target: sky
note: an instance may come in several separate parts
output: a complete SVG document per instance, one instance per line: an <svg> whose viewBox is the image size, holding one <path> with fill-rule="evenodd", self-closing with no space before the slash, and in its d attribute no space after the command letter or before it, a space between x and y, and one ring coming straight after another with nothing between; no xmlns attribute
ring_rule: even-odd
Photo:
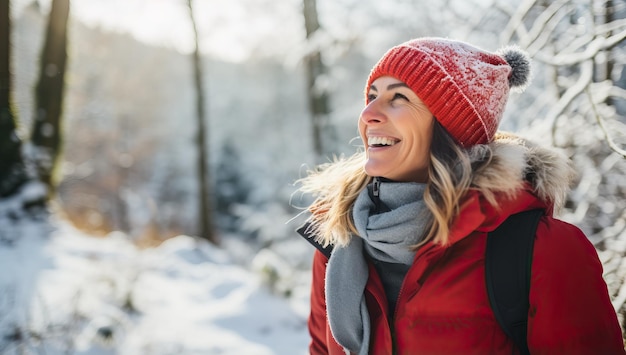
<svg viewBox="0 0 626 355"><path fill-rule="evenodd" d="M26 219L16 223L4 219L11 210L18 211L19 200L16 198L0 201L0 319L0 355L31 354L59 355L69 353L77 355L159 355L174 354L291 355L306 354L309 340L306 324L308 309L308 290L307 277L298 277L301 282L288 299L272 292L263 282L263 270L281 263L267 254L253 261L253 268L241 268L225 251L191 237L183 235L170 239L153 249L138 249L125 234L115 232L104 238L87 235L75 229L54 214L34 222ZM7 341L7 334L20 334L21 341Z"/></svg>
<svg viewBox="0 0 626 355"><path fill-rule="evenodd" d="M285 51L303 38L304 32L302 21L299 16L294 16L299 10L299 2L292 0L194 0L193 7L200 38L200 48L205 53L211 53L215 58L235 62L243 61L257 51L264 51L263 46L272 47L271 51ZM175 49L185 54L193 51L193 34L186 0L80 0L71 2L70 16L90 26L101 27L106 30L130 33L138 40L151 44ZM19 14L23 7L35 0L12 0L12 10L15 15ZM51 0L38 0L44 13L48 13ZM281 41L271 40L280 32Z"/></svg>

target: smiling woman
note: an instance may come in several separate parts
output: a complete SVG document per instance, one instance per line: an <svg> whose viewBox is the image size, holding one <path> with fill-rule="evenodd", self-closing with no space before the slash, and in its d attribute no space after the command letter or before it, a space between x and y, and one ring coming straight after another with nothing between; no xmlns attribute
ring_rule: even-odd
<svg viewBox="0 0 626 355"><path fill-rule="evenodd" d="M324 165L301 180L301 191L315 195L308 222L298 231L318 249L313 259L310 324L310 354L510 354L514 353L605 354L624 354L620 327L602 276L602 267L594 247L579 229L552 216L563 202L572 170L566 157L558 151L540 146L513 134L497 132L510 90L524 88L530 75L530 63L526 53L511 47L492 53L460 41L438 38L418 38L391 48L372 69L366 84L366 105L358 119L359 132L366 148L350 157ZM488 238L513 238L518 235L490 234L509 220L531 225L527 212L540 213L539 224L534 231L529 299L519 332L511 332L494 312L487 287L485 262ZM528 268L514 264L509 267L517 274Z"/></svg>

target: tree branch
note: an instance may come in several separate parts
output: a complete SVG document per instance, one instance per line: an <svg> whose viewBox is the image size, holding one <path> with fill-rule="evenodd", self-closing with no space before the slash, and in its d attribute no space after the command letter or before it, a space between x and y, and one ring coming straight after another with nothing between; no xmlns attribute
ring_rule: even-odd
<svg viewBox="0 0 626 355"><path fill-rule="evenodd" d="M559 115L563 112L570 103L591 83L593 74L593 60L588 60L581 65L581 72L577 82L566 91L561 97L555 106L548 112L547 119L551 122L552 130L552 142L555 146L556 138L556 128Z"/></svg>
<svg viewBox="0 0 626 355"><path fill-rule="evenodd" d="M540 36L546 32L551 33L556 26L555 25L549 26L553 29L550 31L545 31L545 28L552 22L560 22L563 16L567 15L571 11L565 11L564 15L555 18L556 13L564 6L569 2L566 0L561 0L553 3L544 11L539 15L533 23L532 27L528 32L524 42L520 45L525 48L529 46L533 42Z"/></svg>
<svg viewBox="0 0 626 355"><path fill-rule="evenodd" d="M609 133L604 125L604 121L598 111L590 91L586 86L585 91L587 95L597 122L604 134L606 140L610 148L618 154L619 154L626 159L626 150L621 149L613 140Z"/></svg>
<svg viewBox="0 0 626 355"><path fill-rule="evenodd" d="M575 53L562 51L561 53L552 58L544 55L540 52L536 54L535 59L547 64L555 66L561 66L572 65L580 63L595 57L600 51L610 49L622 41L626 38L626 28L620 32L610 37L597 37L588 43L587 48L582 52Z"/></svg>
<svg viewBox="0 0 626 355"><path fill-rule="evenodd" d="M507 25L503 31L500 37L500 43L509 43L514 33L517 33L520 38L520 42L526 42L525 38L529 35L524 26L523 20L532 7L536 4L536 0L526 0L525 2L517 7L517 10L511 18Z"/></svg>
<svg viewBox="0 0 626 355"><path fill-rule="evenodd" d="M531 31L538 31L538 33L532 35L533 37L532 42L528 42L527 50L529 55L533 56L541 50L552 37L552 36L564 17L571 13L571 10L567 11L561 11L558 16L553 16L546 22L545 22L535 30L535 25Z"/></svg>

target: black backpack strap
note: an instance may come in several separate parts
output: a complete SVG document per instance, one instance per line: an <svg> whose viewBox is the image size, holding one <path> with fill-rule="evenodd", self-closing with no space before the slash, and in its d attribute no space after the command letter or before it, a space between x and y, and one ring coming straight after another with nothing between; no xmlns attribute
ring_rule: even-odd
<svg viewBox="0 0 626 355"><path fill-rule="evenodd" d="M329 259L332 252L332 244L325 247L318 242L317 242L312 230L311 225L308 221L295 231L310 243L314 246Z"/></svg>
<svg viewBox="0 0 626 355"><path fill-rule="evenodd" d="M488 234L485 258L485 273L487 290L491 306L495 316L504 331L514 342L523 354L529 354L527 339L527 324L529 304L530 278L534 242L537 226L540 218L545 212L541 209L536 209L523 212L510 216L495 230Z"/></svg>

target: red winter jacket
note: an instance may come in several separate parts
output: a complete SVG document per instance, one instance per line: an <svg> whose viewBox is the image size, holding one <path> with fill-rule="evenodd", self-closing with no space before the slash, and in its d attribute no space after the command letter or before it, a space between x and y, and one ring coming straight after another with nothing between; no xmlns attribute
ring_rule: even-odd
<svg viewBox="0 0 626 355"><path fill-rule="evenodd" d="M514 198L502 203L499 210L487 203L482 195L475 191L469 193L451 230L449 246L443 247L429 242L419 249L402 285L394 315L389 315L386 297L381 281L374 267L370 265L365 294L372 325L371 332L370 354L515 354L517 351L496 320L489 303L485 282L484 259L487 233L493 230L511 214L537 208L552 209L535 195L536 189L527 184ZM531 354L625 354L620 327L608 295L607 288L602 276L602 265L593 246L577 227L546 215L541 218L536 233L531 274L530 305L528 316L528 343ZM317 250L314 257L312 273L311 309L308 325L312 339L310 346L310 354L345 354L333 338L326 317L324 284L327 258Z"/></svg>

